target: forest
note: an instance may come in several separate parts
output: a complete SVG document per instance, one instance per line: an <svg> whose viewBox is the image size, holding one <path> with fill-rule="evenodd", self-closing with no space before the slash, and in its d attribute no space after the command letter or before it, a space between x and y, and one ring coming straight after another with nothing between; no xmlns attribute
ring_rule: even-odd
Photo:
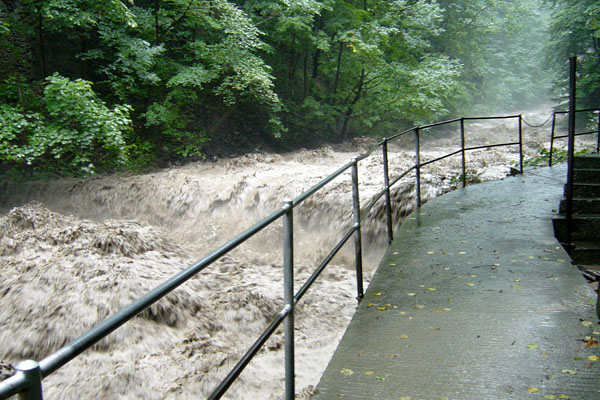
<svg viewBox="0 0 600 400"><path fill-rule="evenodd" d="M71 174L85 176L100 172L140 169L264 149L283 150L366 135L385 137L406 127L458 116L508 112L551 102L564 109L569 56L579 56L579 107L597 107L600 94L600 4L595 0L79 0L0 0L0 174L8 177Z"/></svg>

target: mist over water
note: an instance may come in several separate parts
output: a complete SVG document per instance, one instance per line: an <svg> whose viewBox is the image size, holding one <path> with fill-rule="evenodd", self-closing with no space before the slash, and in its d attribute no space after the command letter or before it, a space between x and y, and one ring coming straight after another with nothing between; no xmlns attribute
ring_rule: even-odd
<svg viewBox="0 0 600 400"><path fill-rule="evenodd" d="M115 175L85 179L64 179L45 182L1 183L0 264L0 360L12 363L28 358L40 360L278 208L284 199L293 199L375 143L365 138L340 145L283 154L253 154L212 163L196 163L141 175ZM281 223L277 222L223 258L43 381L45 399L117 398L126 399L186 399L207 397L283 306ZM316 384L355 309L354 247L350 241L296 308L296 388L305 397ZM295 287L296 291L352 224L351 174L347 173L294 209ZM283 393L283 336L281 330L276 333L225 396L230 399L279 399ZM467 176L473 180L499 179L507 174L511 162L519 161L518 146L509 148L488 148L467 154ZM365 281L366 285L386 248L383 202L378 201L363 225ZM422 195L425 201L459 185L460 155L422 168ZM514 141L518 137L516 120L467 122L468 146ZM423 131L421 162L430 160L457 149L460 141L458 125L444 130ZM380 150L359 164L360 197L363 207L383 185ZM390 145L390 174L393 179L414 163L414 137L408 134ZM393 189L395 227L415 208L414 174L410 174ZM531 156L549 139L549 125L536 129L525 127L525 153ZM547 117L546 110L524 116L540 124Z"/></svg>

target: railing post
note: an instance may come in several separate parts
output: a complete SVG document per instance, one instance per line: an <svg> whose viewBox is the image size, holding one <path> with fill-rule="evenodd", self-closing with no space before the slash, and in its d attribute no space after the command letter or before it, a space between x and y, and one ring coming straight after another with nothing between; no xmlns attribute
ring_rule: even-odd
<svg viewBox="0 0 600 400"><path fill-rule="evenodd" d="M519 146L520 164L520 174L523 174L523 149L522 130L522 115L519 115L519 125L518 123L519 129Z"/></svg>
<svg viewBox="0 0 600 400"><path fill-rule="evenodd" d="M41 380L42 380L41 370L38 362L31 360L26 360L18 363L15 367L16 373L22 373L27 381L27 390L18 395L19 400L43 400Z"/></svg>
<svg viewBox="0 0 600 400"><path fill-rule="evenodd" d="M421 207L421 202L420 167L421 167L420 162L420 140L419 127L415 127L415 142L416 162L415 166L416 170L416 196L417 208Z"/></svg>
<svg viewBox="0 0 600 400"><path fill-rule="evenodd" d="M293 202L285 199L283 208L287 211L283 217L283 254L284 276L284 300L285 306L291 310L284 320L285 345L285 400L294 400L295 396L295 376L294 353L294 299L293 276L293 268L294 264L293 257Z"/></svg>
<svg viewBox="0 0 600 400"><path fill-rule="evenodd" d="M551 134L550 143L549 162L548 166L550 167L552 166L553 150L554 136L555 132L556 116L556 112L553 112L552 121Z"/></svg>
<svg viewBox="0 0 600 400"><path fill-rule="evenodd" d="M576 73L577 61L576 57L570 57L570 80L569 99L568 144L568 161L566 193L566 211L567 233L567 244L571 246L572 240L572 214L573 192L573 180L574 170L573 172L575 137L576 115Z"/></svg>
<svg viewBox="0 0 600 400"><path fill-rule="evenodd" d="M354 231L355 254L356 277L357 281L357 299L359 303L364 296L363 282L362 249L361 224L360 219L360 203L359 198L358 175L358 162L355 157L352 161L352 186L353 208L353 216L355 232Z"/></svg>
<svg viewBox="0 0 600 400"><path fill-rule="evenodd" d="M465 145L465 137L464 118L461 117L460 122L461 145L462 169L462 178L463 188L466 187L466 166Z"/></svg>
<svg viewBox="0 0 600 400"><path fill-rule="evenodd" d="M384 181L385 189L386 211L386 216L388 239L388 243L391 243L393 240L393 226L391 206L391 198L389 182L389 174L388 155L388 151L387 138L385 138L382 145L383 157Z"/></svg>
<svg viewBox="0 0 600 400"><path fill-rule="evenodd" d="M599 153L600 153L600 109L598 109L598 121L597 128L598 126L597 133L597 145L596 152Z"/></svg>

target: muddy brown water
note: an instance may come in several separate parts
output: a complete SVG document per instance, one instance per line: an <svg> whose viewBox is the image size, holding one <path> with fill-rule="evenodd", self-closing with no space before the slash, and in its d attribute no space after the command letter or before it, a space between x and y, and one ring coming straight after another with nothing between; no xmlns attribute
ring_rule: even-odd
<svg viewBox="0 0 600 400"><path fill-rule="evenodd" d="M253 154L212 163L197 163L140 175L114 175L84 179L63 179L54 181L0 184L0 360L10 364L25 359L42 359L281 206L283 199L294 198L375 143L365 138L337 146L284 154ZM282 307L281 223L276 223L221 259L93 347L44 380L44 394L47 399L193 399L207 397ZM348 243L296 308L296 386L300 397L306 398L322 373L352 315L356 303L353 245ZM352 223L351 176L346 173L295 209L295 289L299 288ZM284 385L282 330L274 335L229 390L225 399L281 399ZM467 154L468 168L478 180L496 179L506 175L510 163L518 160L518 148L492 148ZM366 285L386 247L383 205L379 202L365 221L363 235ZM422 169L423 199L432 198L457 185L460 155ZM382 186L381 155L377 152L359 164L360 198L364 206ZM516 121L493 121L466 126L473 143L482 140L514 140ZM396 227L415 206L414 178L411 174L393 190ZM414 162L414 143L408 137L390 146L390 174L396 176ZM421 161L436 158L456 146L458 134L450 132L423 139ZM533 156L550 135L547 127L525 130L525 153Z"/></svg>

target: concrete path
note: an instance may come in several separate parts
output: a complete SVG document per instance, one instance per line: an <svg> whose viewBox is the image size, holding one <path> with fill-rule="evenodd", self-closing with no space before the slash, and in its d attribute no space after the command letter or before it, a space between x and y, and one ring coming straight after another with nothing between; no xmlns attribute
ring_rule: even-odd
<svg viewBox="0 0 600 400"><path fill-rule="evenodd" d="M525 175L472 186L449 193L426 204L405 221L371 282L367 292L318 386L314 399L392 399L396 400L437 399L459 400L474 399L600 399L600 349L594 340L600 341L600 329L595 312L595 295L554 237L551 220L558 208L566 173L564 167L527 170Z"/></svg>

